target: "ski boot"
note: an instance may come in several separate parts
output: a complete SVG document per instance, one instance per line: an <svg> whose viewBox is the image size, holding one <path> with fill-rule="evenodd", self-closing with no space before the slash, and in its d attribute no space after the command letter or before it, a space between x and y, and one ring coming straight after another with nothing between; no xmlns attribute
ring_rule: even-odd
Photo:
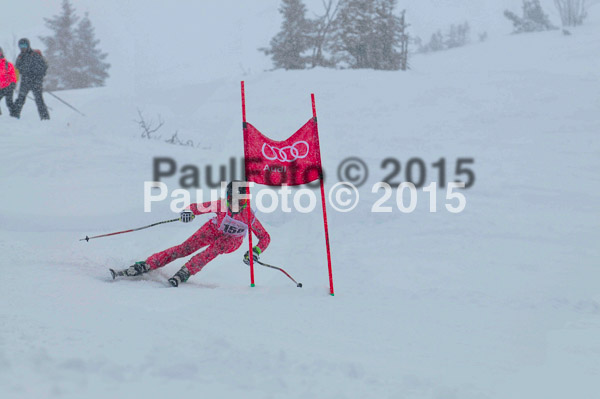
<svg viewBox="0 0 600 399"><path fill-rule="evenodd" d="M168 280L170 284L174 287L178 287L179 284L185 282L189 279L190 275L190 273L186 266L182 266L182 267L173 277Z"/></svg>
<svg viewBox="0 0 600 399"><path fill-rule="evenodd" d="M138 276L150 271L150 267L145 261L141 261L135 263L135 264L126 269L116 271L112 269L109 269L114 280L117 276L122 277L120 276L131 277Z"/></svg>

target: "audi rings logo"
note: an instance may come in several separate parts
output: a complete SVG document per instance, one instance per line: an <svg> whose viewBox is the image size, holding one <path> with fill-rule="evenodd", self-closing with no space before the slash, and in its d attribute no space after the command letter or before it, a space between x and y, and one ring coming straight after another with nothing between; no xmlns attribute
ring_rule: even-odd
<svg viewBox="0 0 600 399"><path fill-rule="evenodd" d="M298 159L303 159L308 155L309 151L309 144L305 141L299 141L290 146L286 146L282 148L278 148L264 143L262 147L262 153L265 158L270 161L277 160L281 162L292 162Z"/></svg>

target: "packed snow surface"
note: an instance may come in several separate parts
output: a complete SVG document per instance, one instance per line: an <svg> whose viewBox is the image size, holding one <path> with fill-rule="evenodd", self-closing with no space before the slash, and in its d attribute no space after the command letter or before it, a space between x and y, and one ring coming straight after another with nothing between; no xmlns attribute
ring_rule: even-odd
<svg viewBox="0 0 600 399"><path fill-rule="evenodd" d="M159 77L133 90L119 86L56 93L86 114L84 118L47 95L52 121L40 123L32 100L27 101L21 120L9 119L4 103L0 126L0 242L2 272L0 282L0 398L212 397L217 398L579 398L597 398L600 373L600 210L600 51L600 24L591 22L564 37L560 31L519 36L496 36L487 42L445 52L413 57L411 72L328 70L257 72L215 80ZM258 213L273 240L261 259L283 268L305 286L299 289L279 271L256 267L256 287L250 287L248 268L241 261L246 245L233 254L220 256L179 288L171 288L165 281L186 262L185 258L137 279L112 281L107 268L122 268L183 241L210 218L203 215L190 224L172 223L132 233L84 242L79 238L137 227L175 217L167 201L153 204L151 214L143 211L143 181L151 181L154 157L173 157L179 173L163 181L176 190L183 165L197 165L204 189L206 164L216 169L243 154L239 81L246 80L248 120L265 134L282 141L311 117L310 93L315 93L327 191L338 181L336 168L346 157L359 156L371 169L357 208L345 214L328 208L335 295L330 297L321 209L308 213ZM429 196L419 189L417 210L402 214L390 198L391 213L370 212L382 193L370 189L393 170L381 164L387 156L400 160L403 169L395 180L403 180L407 160L420 157L427 165L426 183L437 181L438 170L430 165L445 157L447 181L453 181L457 158L474 158L475 185L463 191L468 203L461 214L446 211L445 190L438 190L437 213L429 213ZM138 109L149 120L166 122L152 140L140 136ZM193 140L194 148L164 143L175 131L182 140Z"/></svg>

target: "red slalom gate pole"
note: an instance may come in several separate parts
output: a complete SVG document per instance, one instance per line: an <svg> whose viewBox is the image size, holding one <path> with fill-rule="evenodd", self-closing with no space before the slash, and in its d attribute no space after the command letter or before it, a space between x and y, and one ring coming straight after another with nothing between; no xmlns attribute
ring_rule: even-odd
<svg viewBox="0 0 600 399"><path fill-rule="evenodd" d="M324 227L327 253L328 267L330 290L330 295L334 296L334 290L332 274L332 269L329 237L328 230L325 195L323 178L322 167L321 155L320 150L320 140L318 140L319 144L319 161L321 169L319 175L322 203L324 223ZM315 120L315 124L317 139L318 137L318 125L316 111L315 98L314 93L311 93L312 109Z"/></svg>
<svg viewBox="0 0 600 399"><path fill-rule="evenodd" d="M252 243L252 222L251 205L251 201L248 197L248 207L247 211L248 219L248 225L249 247L250 267L250 271L251 287L255 287L254 272L253 248ZM245 88L244 81L241 81L241 93L242 105L243 127L244 132L246 128L246 117L245 94ZM250 188L248 185L247 192L250 198ZM248 175L247 168L246 169L246 175Z"/></svg>
<svg viewBox="0 0 600 399"><path fill-rule="evenodd" d="M244 81L241 81L241 88L242 106L242 110L243 122L245 125L246 121L246 116L245 97L245 86Z"/></svg>

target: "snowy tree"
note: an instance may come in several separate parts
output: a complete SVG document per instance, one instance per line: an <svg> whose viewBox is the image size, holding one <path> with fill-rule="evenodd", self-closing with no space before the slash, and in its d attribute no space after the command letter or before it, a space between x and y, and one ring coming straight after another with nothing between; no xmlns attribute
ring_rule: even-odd
<svg viewBox="0 0 600 399"><path fill-rule="evenodd" d="M576 26L582 24L587 15L587 4L586 0L553 0L560 14L563 26Z"/></svg>
<svg viewBox="0 0 600 399"><path fill-rule="evenodd" d="M441 30L439 30L432 35L429 42L425 45L421 44L418 49L418 52L432 52L455 48L464 46L470 42L470 27L468 22L464 22L463 24L451 25L448 30L446 35L443 35Z"/></svg>
<svg viewBox="0 0 600 399"><path fill-rule="evenodd" d="M503 13L508 19L512 21L514 28L514 33L532 32L558 29L549 21L548 17L544 12L540 4L539 0L523 0L523 16L519 17L514 13L508 10Z"/></svg>
<svg viewBox="0 0 600 399"><path fill-rule="evenodd" d="M408 58L410 37L407 31L408 26L409 26L406 22L406 10L403 10L400 17L399 22L399 35L400 51L399 56L400 60L399 69L406 71L409 67Z"/></svg>
<svg viewBox="0 0 600 399"><path fill-rule="evenodd" d="M311 41L313 49L311 59L312 67L320 66L331 67L335 66L335 62L331 57L327 57L325 53L330 47L330 42L329 37L334 24L337 13L339 9L340 2L339 0L334 4L334 0L322 0L324 10L324 14L317 17L312 23Z"/></svg>
<svg viewBox="0 0 600 399"><path fill-rule="evenodd" d="M82 20L76 15L75 10L69 0L63 0L61 14L45 19L46 26L54 33L49 36L39 37L46 46L45 54L49 67L45 83L47 90L59 90L88 87L101 86L108 76L107 70L111 66L103 61L108 56L97 48L99 41L95 39L93 28L87 14Z"/></svg>
<svg viewBox="0 0 600 399"><path fill-rule="evenodd" d="M341 65L353 68L365 68L395 70L408 68L408 44L410 39L407 30L404 10L399 16L395 14L397 0L336 0L322 0L325 13L312 20L306 18L306 8L301 0L283 0L279 10L283 17L281 31L271 40L270 47L258 49L271 56L275 68L294 69L302 69L309 65L313 67L319 66L334 67Z"/></svg>
<svg viewBox="0 0 600 399"><path fill-rule="evenodd" d="M279 10L283 17L283 21L281 27L281 31L270 41L270 48L264 48L258 49L271 56L275 68L292 69L304 69L310 60L306 53L311 47L312 42L310 34L313 24L306 17L306 8L301 0L283 0Z"/></svg>
<svg viewBox="0 0 600 399"><path fill-rule="evenodd" d="M396 0L343 0L335 23L336 29L333 47L338 58L352 68L365 68L394 70L407 68L408 44L409 39L406 29L407 27L403 12L401 18L393 13L396 6Z"/></svg>
<svg viewBox="0 0 600 399"><path fill-rule="evenodd" d="M400 18L393 14L396 4L396 0L382 0L375 3L375 28L376 50L374 54L376 58L374 64L375 69L394 70L400 69L405 70L408 68L407 62L408 44L409 38L407 32L407 26L405 22L405 11L402 11Z"/></svg>
<svg viewBox="0 0 600 399"><path fill-rule="evenodd" d="M459 47L466 45L469 41L470 27L467 21L463 24L457 25L451 25L451 26L445 41L445 48L449 49Z"/></svg>
<svg viewBox="0 0 600 399"><path fill-rule="evenodd" d="M103 86L105 81L109 77L108 70L111 65L103 61L107 58L107 54L102 52L98 47L100 41L95 38L94 29L89 18L88 13L86 13L76 29L74 45L77 57L74 61L73 76L73 88L82 88Z"/></svg>
<svg viewBox="0 0 600 399"><path fill-rule="evenodd" d="M51 18L44 18L47 27L53 32L52 36L39 37L46 46L44 54L49 66L48 72L45 81L46 86L49 90L53 90L69 88L73 74L71 73L72 67L72 62L75 58L74 48L73 44L75 33L75 27L79 19L75 14L75 11L69 0L63 0L62 5L62 13Z"/></svg>
<svg viewBox="0 0 600 399"><path fill-rule="evenodd" d="M436 33L432 34L432 35L429 42L426 46L426 52L432 51L430 52L440 51L445 49L444 39L441 31L439 29Z"/></svg>
<svg viewBox="0 0 600 399"><path fill-rule="evenodd" d="M376 46L374 33L375 29L374 24L374 18L375 10L374 3L369 0L344 0L341 6L341 9L336 20L336 29L333 48L336 55L341 61L345 62L352 68L368 68L373 67L373 60Z"/></svg>

